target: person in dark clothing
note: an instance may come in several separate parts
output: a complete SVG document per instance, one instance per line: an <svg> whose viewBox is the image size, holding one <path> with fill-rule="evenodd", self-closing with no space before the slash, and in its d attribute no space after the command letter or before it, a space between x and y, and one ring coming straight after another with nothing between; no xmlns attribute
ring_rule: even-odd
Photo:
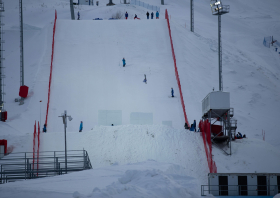
<svg viewBox="0 0 280 198"><path fill-rule="evenodd" d="M147 84L146 74L144 74L144 78L143 82L145 82Z"/></svg>
<svg viewBox="0 0 280 198"><path fill-rule="evenodd" d="M81 121L80 125L79 132L82 132L83 128L83 122Z"/></svg>
<svg viewBox="0 0 280 198"><path fill-rule="evenodd" d="M46 130L46 124L44 124L43 131L44 132L46 132L47 128Z"/></svg>
<svg viewBox="0 0 280 198"><path fill-rule="evenodd" d="M138 19L137 15L135 13L135 15L134 19Z"/></svg>
<svg viewBox="0 0 280 198"><path fill-rule="evenodd" d="M153 11L151 14L151 19L153 19L154 15Z"/></svg>
<svg viewBox="0 0 280 198"><path fill-rule="evenodd" d="M236 136L237 139L241 139L243 137L241 133L239 131Z"/></svg>
<svg viewBox="0 0 280 198"><path fill-rule="evenodd" d="M126 63L124 58L122 59L123 63L123 67L125 67Z"/></svg>
<svg viewBox="0 0 280 198"><path fill-rule="evenodd" d="M126 20L128 17L128 13L126 11L125 16Z"/></svg>
<svg viewBox="0 0 280 198"><path fill-rule="evenodd" d="M174 91L172 87L171 90L171 96L174 97Z"/></svg>
<svg viewBox="0 0 280 198"><path fill-rule="evenodd" d="M193 125L194 130L196 133L196 120L194 120Z"/></svg>
<svg viewBox="0 0 280 198"><path fill-rule="evenodd" d="M147 19L149 19L149 12L147 12L146 15L147 15Z"/></svg>
<svg viewBox="0 0 280 198"><path fill-rule="evenodd" d="M77 14L78 16L78 20L80 20L80 15L79 10Z"/></svg>
<svg viewBox="0 0 280 198"><path fill-rule="evenodd" d="M190 128L187 123L185 123L184 128L186 129L190 129Z"/></svg>

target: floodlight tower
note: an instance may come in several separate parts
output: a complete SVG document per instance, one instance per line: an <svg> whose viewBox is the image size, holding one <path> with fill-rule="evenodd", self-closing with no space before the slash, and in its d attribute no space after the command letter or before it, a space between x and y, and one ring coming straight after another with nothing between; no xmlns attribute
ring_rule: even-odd
<svg viewBox="0 0 280 198"><path fill-rule="evenodd" d="M71 19L74 20L75 20L74 10L73 1L74 0L70 0L70 5Z"/></svg>
<svg viewBox="0 0 280 198"><path fill-rule="evenodd" d="M218 52L219 70L219 91L223 91L222 73L222 53L221 36L221 15L229 12L230 6L228 5L222 5L222 4L221 0L210 0L210 4L213 16L214 15L218 15Z"/></svg>
<svg viewBox="0 0 280 198"><path fill-rule="evenodd" d="M0 115L1 113L4 108L4 87L3 89L4 84L3 80L4 76L3 69L3 63L2 61L4 60L3 55L3 48L2 43L4 43L4 41L2 39L2 25L3 25L1 20L2 18L2 12L4 12L4 3L0 0ZM0 116L0 122L1 120L1 114Z"/></svg>
<svg viewBox="0 0 280 198"><path fill-rule="evenodd" d="M20 20L20 85L23 86L24 86L24 55L23 38L23 17L22 4L22 0L19 0L19 4Z"/></svg>
<svg viewBox="0 0 280 198"><path fill-rule="evenodd" d="M191 18L190 22L191 32L194 32L194 13L193 4L193 0L190 0L190 18Z"/></svg>

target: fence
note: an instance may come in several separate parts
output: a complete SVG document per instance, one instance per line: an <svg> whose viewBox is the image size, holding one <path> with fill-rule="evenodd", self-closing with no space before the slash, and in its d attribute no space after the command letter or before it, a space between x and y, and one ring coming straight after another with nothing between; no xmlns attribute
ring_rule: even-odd
<svg viewBox="0 0 280 198"><path fill-rule="evenodd" d="M151 10L160 12L160 7L158 6L150 5L146 3L136 0L131 0L130 4L135 5L137 5L148 9Z"/></svg>
<svg viewBox="0 0 280 198"><path fill-rule="evenodd" d="M206 155L209 169L210 173L217 173L217 168L215 163L212 158L212 144L211 139L210 126L210 122L209 124L208 120L204 120L206 121L200 121L199 126L200 132L201 130L201 135L203 139L205 150Z"/></svg>
<svg viewBox="0 0 280 198"><path fill-rule="evenodd" d="M168 14L167 9L165 11L165 19L167 19L167 22L169 33L171 46L173 59L174 62L175 72L176 77L179 90L180 94L181 103L183 110L185 121L185 122L187 125L189 129L190 127L187 117L186 113L185 108L183 97L182 91L181 88L180 80L177 67L176 63L176 59L174 50L173 43L172 39L170 26Z"/></svg>
<svg viewBox="0 0 280 198"><path fill-rule="evenodd" d="M53 176L82 170L91 169L92 167L87 151L83 150L71 150L67 152L67 166L65 166L65 151L52 151L40 152L40 159L34 159L32 152L18 153L12 153L5 157L0 160L0 184L20 180L32 179ZM36 164L38 168L34 168L32 161Z"/></svg>
<svg viewBox="0 0 280 198"><path fill-rule="evenodd" d="M53 29L53 33L52 48L51 63L50 72L49 81L48 96L47 108L46 117L45 123L47 127L48 115L49 107L50 97L50 93L52 74L53 63L54 49L54 40L56 28L57 15L57 11L55 9L55 17Z"/></svg>

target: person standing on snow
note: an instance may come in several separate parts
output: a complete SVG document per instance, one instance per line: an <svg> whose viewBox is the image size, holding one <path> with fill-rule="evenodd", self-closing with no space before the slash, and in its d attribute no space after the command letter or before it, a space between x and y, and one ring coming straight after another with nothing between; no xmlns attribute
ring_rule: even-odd
<svg viewBox="0 0 280 198"><path fill-rule="evenodd" d="M147 84L146 74L144 74L144 78L143 82L145 82Z"/></svg>
<svg viewBox="0 0 280 198"><path fill-rule="evenodd" d="M194 120L193 124L193 128L196 133L196 120Z"/></svg>
<svg viewBox="0 0 280 198"><path fill-rule="evenodd" d="M128 13L126 11L125 16L126 20L128 17Z"/></svg>
<svg viewBox="0 0 280 198"><path fill-rule="evenodd" d="M43 131L44 132L46 132L47 128L46 130L46 124L44 124Z"/></svg>
<svg viewBox="0 0 280 198"><path fill-rule="evenodd" d="M123 63L123 67L125 67L126 63L124 58L122 59Z"/></svg>
<svg viewBox="0 0 280 198"><path fill-rule="evenodd" d="M174 97L174 91L172 87L171 90L171 96Z"/></svg>
<svg viewBox="0 0 280 198"><path fill-rule="evenodd" d="M153 11L151 14L151 19L153 19L154 15Z"/></svg>
<svg viewBox="0 0 280 198"><path fill-rule="evenodd" d="M159 12L157 10L156 15L156 19L159 19Z"/></svg>
<svg viewBox="0 0 280 198"><path fill-rule="evenodd" d="M83 128L83 122L81 121L80 125L79 132L82 132Z"/></svg>
<svg viewBox="0 0 280 198"><path fill-rule="evenodd" d="M149 19L149 12L147 10L146 16L147 14L147 19Z"/></svg>
<svg viewBox="0 0 280 198"><path fill-rule="evenodd" d="M80 15L79 10L77 14L78 16L78 20L80 20Z"/></svg>

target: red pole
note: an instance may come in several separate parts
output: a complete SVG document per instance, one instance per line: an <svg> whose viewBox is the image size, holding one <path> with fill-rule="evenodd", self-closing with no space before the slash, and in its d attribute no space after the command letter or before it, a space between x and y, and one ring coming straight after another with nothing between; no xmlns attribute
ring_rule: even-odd
<svg viewBox="0 0 280 198"><path fill-rule="evenodd" d="M35 155L35 145L36 131L36 120L35 122L34 129L33 142L33 167L32 165L33 169L34 171L34 167Z"/></svg>
<svg viewBox="0 0 280 198"><path fill-rule="evenodd" d="M38 121L38 142L37 155L37 176L38 176L39 162L39 153L40 139L40 126Z"/></svg>

